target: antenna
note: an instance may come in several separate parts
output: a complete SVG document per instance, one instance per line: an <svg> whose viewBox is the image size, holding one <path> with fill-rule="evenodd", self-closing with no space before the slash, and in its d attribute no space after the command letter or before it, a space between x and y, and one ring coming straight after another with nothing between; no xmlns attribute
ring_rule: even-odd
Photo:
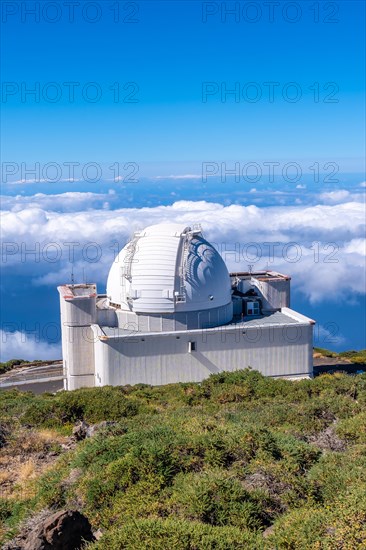
<svg viewBox="0 0 366 550"><path fill-rule="evenodd" d="M83 276L82 274L83 279L83 283L86 284L85 273L85 271L84 266L82 270Z"/></svg>
<svg viewBox="0 0 366 550"><path fill-rule="evenodd" d="M72 262L71 278L71 285L74 286L74 267Z"/></svg>
<svg viewBox="0 0 366 550"><path fill-rule="evenodd" d="M252 274L253 268L254 265L252 264L248 264L248 270L250 275Z"/></svg>

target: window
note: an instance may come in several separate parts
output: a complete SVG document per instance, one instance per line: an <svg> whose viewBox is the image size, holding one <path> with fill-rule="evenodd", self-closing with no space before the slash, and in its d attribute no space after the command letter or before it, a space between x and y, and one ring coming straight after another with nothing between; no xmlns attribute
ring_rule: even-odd
<svg viewBox="0 0 366 550"><path fill-rule="evenodd" d="M196 351L196 342L194 342L190 341L189 343L188 341L188 352L190 353L194 351Z"/></svg>
<svg viewBox="0 0 366 550"><path fill-rule="evenodd" d="M260 315L259 302L247 302L247 315Z"/></svg>

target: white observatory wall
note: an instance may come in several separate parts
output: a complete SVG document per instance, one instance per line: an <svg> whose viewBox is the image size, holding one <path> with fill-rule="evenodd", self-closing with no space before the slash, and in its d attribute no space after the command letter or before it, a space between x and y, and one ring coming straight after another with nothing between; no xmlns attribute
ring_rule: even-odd
<svg viewBox="0 0 366 550"><path fill-rule="evenodd" d="M65 377L64 388L70 390L77 389L83 387L94 386L94 336L90 326L94 321L96 313L96 301L95 297L89 297L66 300L60 295L61 308L62 345L64 372Z"/></svg>
<svg viewBox="0 0 366 550"><path fill-rule="evenodd" d="M253 327L246 328L243 335L243 328L232 327L193 331L177 334L171 333L137 336L130 338L122 337L96 341L96 376L101 384L119 385L143 383L157 385L179 382L201 381L211 374L226 371L233 371L250 367L268 376L295 378L311 377L313 368L312 361L312 348L313 328L311 324L297 324L285 326ZM195 342L196 350L189 352L189 342Z"/></svg>
<svg viewBox="0 0 366 550"><path fill-rule="evenodd" d="M189 337L182 337L178 340L176 336L166 334L162 336L153 337L148 335L142 343L141 338L117 339L105 341L97 341L96 346L96 377L102 385L121 385L143 383L154 385L160 385L177 382L201 381L208 376L207 370L203 365L197 364L195 358L187 352Z"/></svg>
<svg viewBox="0 0 366 550"><path fill-rule="evenodd" d="M115 315L118 321L118 327L125 330L144 332L166 332L189 329L190 330L202 328L213 327L226 324L232 321L233 315L233 304L231 300L229 304L215 308L208 309L201 311L176 312L175 314L138 314L121 310L116 310ZM116 322L112 324L100 322L100 317L98 311L98 325L111 327L116 326Z"/></svg>
<svg viewBox="0 0 366 550"><path fill-rule="evenodd" d="M252 284L257 287L261 295L263 310L267 310L280 309L284 307L290 307L290 280L283 279L263 281L257 279L253 277L251 280Z"/></svg>

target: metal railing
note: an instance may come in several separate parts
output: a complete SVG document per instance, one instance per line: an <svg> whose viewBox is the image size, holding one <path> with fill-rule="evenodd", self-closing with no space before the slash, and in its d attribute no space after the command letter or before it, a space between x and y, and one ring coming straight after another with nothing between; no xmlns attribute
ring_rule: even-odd
<svg viewBox="0 0 366 550"><path fill-rule="evenodd" d="M127 252L124 261L124 265L122 269L122 273L125 278L131 282L132 278L132 266L134 255L136 251L137 243L139 239L140 238L136 235L126 247Z"/></svg>

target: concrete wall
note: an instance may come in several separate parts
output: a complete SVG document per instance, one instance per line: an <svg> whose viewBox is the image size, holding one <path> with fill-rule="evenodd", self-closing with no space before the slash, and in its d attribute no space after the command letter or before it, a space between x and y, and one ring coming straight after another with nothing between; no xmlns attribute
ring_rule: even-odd
<svg viewBox="0 0 366 550"><path fill-rule="evenodd" d="M259 291L262 302L262 306L263 310L267 310L280 309L284 307L290 307L290 280L282 279L278 279L260 280L253 277L252 281Z"/></svg>
<svg viewBox="0 0 366 550"><path fill-rule="evenodd" d="M94 381L95 370L94 363L94 337L93 332L90 327L96 320L96 298L87 296L73 299L64 299L62 295L60 296L61 314L62 340L62 347L64 371L65 378L64 385L64 389L75 389L86 386L94 386Z"/></svg>
<svg viewBox="0 0 366 550"><path fill-rule="evenodd" d="M96 316L96 321L100 326L117 327L118 325L118 319L116 314L116 310L115 310L111 308L98 309L97 307Z"/></svg>
<svg viewBox="0 0 366 550"><path fill-rule="evenodd" d="M180 330L191 330L210 326L213 327L231 322L233 315L233 304L232 303L208 310L185 312L176 312L173 314L138 314L117 309L116 314L118 321L118 327L125 329L143 332L166 332ZM105 325L109 327L115 325Z"/></svg>
<svg viewBox="0 0 366 550"><path fill-rule="evenodd" d="M244 329L235 327L229 330L221 330L193 331L181 334L160 334L129 337L111 338L107 340L97 340L95 345L96 385L118 385L142 383L157 385L177 382L200 381L212 374L226 370L232 371L245 368L249 366L265 375L297 378L312 376L312 324L293 324L286 326L251 327ZM195 342L196 350L189 353L189 342Z"/></svg>

